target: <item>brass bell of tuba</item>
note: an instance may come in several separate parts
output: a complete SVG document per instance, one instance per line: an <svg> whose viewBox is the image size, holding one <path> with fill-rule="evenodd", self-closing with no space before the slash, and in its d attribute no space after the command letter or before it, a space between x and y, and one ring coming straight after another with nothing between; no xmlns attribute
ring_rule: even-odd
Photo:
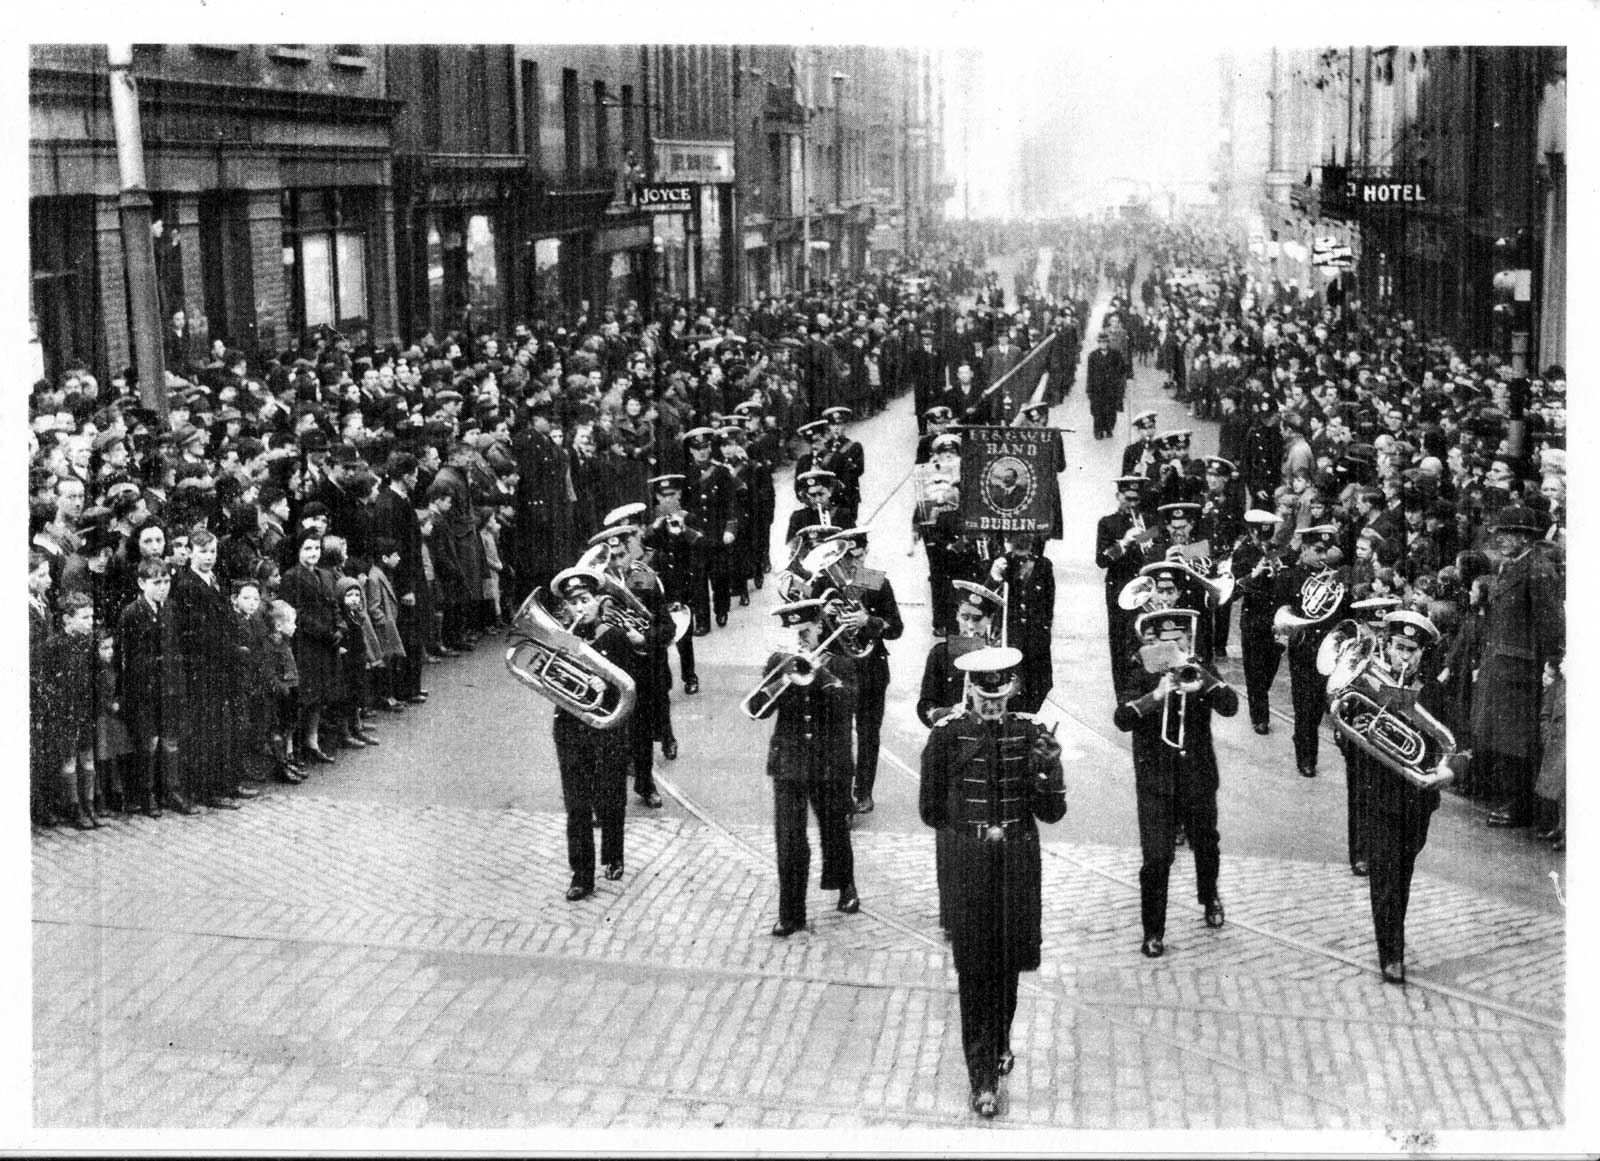
<svg viewBox="0 0 1600 1161"><path fill-rule="evenodd" d="M1353 682L1330 697L1329 714L1337 733L1416 787L1430 789L1444 786L1453 780L1456 774L1451 761L1456 745L1453 733L1418 704L1388 704L1377 694L1379 683L1370 676L1364 683Z"/></svg>
<svg viewBox="0 0 1600 1161"><path fill-rule="evenodd" d="M536 589L520 607L511 625L512 643L506 651L506 666L512 675L540 695L596 729L605 730L621 724L631 713L637 696L633 678L570 632L544 604L544 589Z"/></svg>

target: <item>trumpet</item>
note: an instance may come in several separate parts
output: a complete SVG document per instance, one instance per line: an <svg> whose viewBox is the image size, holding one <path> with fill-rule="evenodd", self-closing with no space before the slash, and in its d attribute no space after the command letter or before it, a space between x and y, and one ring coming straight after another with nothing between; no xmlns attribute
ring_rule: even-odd
<svg viewBox="0 0 1600 1161"><path fill-rule="evenodd" d="M680 512L676 512L666 516L666 526L670 533L674 535L680 535L684 533L686 529L686 523L684 515Z"/></svg>
<svg viewBox="0 0 1600 1161"><path fill-rule="evenodd" d="M761 720L772 713L779 698L792 686L806 687L814 682L822 654L843 634L845 628L839 627L811 651L786 655L764 675L761 681L740 703L740 710L752 720Z"/></svg>
<svg viewBox="0 0 1600 1161"><path fill-rule="evenodd" d="M632 711L637 693L633 679L586 643L571 633L546 606L542 587L531 594L515 615L511 629L513 640L505 655L508 672L535 692L599 731L620 725Z"/></svg>

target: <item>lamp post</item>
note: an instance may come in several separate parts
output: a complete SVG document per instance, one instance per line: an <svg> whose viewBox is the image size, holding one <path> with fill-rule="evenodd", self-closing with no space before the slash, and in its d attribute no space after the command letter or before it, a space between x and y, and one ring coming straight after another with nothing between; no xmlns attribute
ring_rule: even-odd
<svg viewBox="0 0 1600 1161"><path fill-rule="evenodd" d="M119 216L124 250L133 342L142 403L164 417L168 412L162 327L157 291L152 226L151 198L147 190L136 84L132 74L132 44L107 45L112 112L119 167Z"/></svg>
<svg viewBox="0 0 1600 1161"><path fill-rule="evenodd" d="M849 75L835 70L831 75L834 123L834 166L835 170L834 195L835 209L842 214L844 199L844 183L842 93L844 83L850 79ZM835 259L841 266L839 273L843 274L842 266L843 255Z"/></svg>
<svg viewBox="0 0 1600 1161"><path fill-rule="evenodd" d="M801 49L802 145L801 158L802 226L802 260L800 278L802 291L808 291L810 287L811 234L810 169L811 122L813 110L810 77L809 49Z"/></svg>

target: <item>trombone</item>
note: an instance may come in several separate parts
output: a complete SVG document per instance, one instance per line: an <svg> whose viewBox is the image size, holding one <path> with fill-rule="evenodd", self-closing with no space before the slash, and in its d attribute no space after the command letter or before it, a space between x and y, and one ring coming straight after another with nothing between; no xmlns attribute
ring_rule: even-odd
<svg viewBox="0 0 1600 1161"><path fill-rule="evenodd" d="M841 625L815 648L807 652L787 654L763 676L762 680L740 703L740 710L753 721L769 717L782 694L792 686L808 687L814 680L821 656L846 630Z"/></svg>

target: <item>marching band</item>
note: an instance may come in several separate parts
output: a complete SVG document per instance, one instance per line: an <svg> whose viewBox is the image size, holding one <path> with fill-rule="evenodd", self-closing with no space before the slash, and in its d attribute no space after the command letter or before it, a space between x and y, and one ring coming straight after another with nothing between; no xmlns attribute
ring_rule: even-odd
<svg viewBox="0 0 1600 1161"><path fill-rule="evenodd" d="M1140 842L1141 954L1164 956L1168 886L1176 845L1190 844L1204 925L1224 926L1212 718L1236 715L1241 698L1213 666L1226 652L1235 599L1248 717L1256 734L1270 733L1268 689L1288 652L1298 772L1316 775L1319 725L1329 711L1347 769L1348 853L1353 873L1367 876L1382 978L1404 982L1404 921L1412 873L1439 791L1461 764L1452 735L1416 703L1419 658L1440 636L1428 619L1383 600L1352 601L1353 576L1371 557L1372 539L1357 536L1355 569L1345 569L1333 524L1286 528L1281 514L1254 505L1228 458L1190 459L1188 431L1154 434L1155 413L1139 415L1115 485L1116 510L1097 521L1094 560L1103 573L1115 727L1130 735ZM1059 821L1066 809L1059 745L1037 716L1051 697L1056 575L1043 546L1063 531L1058 493L1047 522L1030 531L972 532L962 505L964 429L946 403L926 408L916 455L911 541L926 551L933 644L924 661L916 715L930 732L922 758L919 816L934 830L940 928L955 954L973 1110L994 1116L997 1085L1013 1062L1008 1038L1019 973L1039 966L1039 822ZM583 558L524 604L507 661L513 674L556 705L555 735L566 807L572 902L593 893L596 851L607 880L622 878L626 777L646 807L663 805L653 777L654 746L675 759L669 652L676 646L684 695L699 692L693 643L764 583L774 448L760 446L760 422L686 431L687 471L649 479L650 499L610 512ZM771 654L739 709L751 720L773 722L766 759L772 786L779 903L772 935L784 939L807 927L808 814L820 828L823 889L838 891L837 911L859 913L851 822L873 811L892 643L906 627L891 579L869 563L872 514L861 522L865 450L843 430L850 410L832 408L798 430L811 446L798 460L773 613L793 638ZM1044 426L1049 406L1038 399L1020 406L1011 426ZM1046 462L1058 477L1067 464L1059 435Z"/></svg>

